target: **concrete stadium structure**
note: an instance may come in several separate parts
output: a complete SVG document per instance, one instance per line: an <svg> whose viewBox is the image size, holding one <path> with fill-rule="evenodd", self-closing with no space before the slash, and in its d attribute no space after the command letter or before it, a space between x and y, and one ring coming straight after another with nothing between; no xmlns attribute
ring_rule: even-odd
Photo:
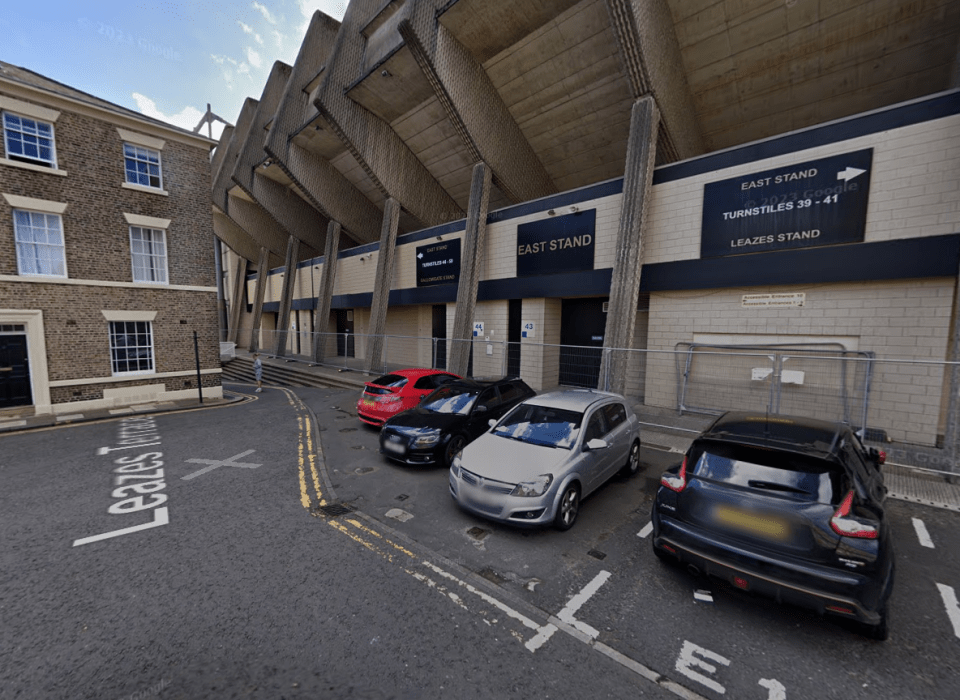
<svg viewBox="0 0 960 700"><path fill-rule="evenodd" d="M452 371L477 375L518 373L538 390L562 384L599 386L628 394L636 403L666 409L715 411L727 406L836 414L900 443L954 456L958 440L958 371L948 362L960 358L957 279L960 262L960 6L949 0L910 2L887 0L558 0L523 3L492 0L352 0L341 23L316 12L294 65L275 64L259 100L247 99L235 125L225 130L212 162L215 232L229 250L224 258L230 341L321 361L331 355L354 355L369 372L398 364L444 364ZM399 347L389 336L445 340Z"/></svg>

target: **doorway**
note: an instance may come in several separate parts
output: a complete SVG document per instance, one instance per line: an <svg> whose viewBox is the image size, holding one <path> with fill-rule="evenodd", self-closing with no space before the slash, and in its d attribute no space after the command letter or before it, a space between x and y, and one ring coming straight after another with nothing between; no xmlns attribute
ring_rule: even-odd
<svg viewBox="0 0 960 700"><path fill-rule="evenodd" d="M24 327L19 325L0 326L0 409L9 408L32 404L31 380L29 370L27 342L27 338Z"/></svg>
<svg viewBox="0 0 960 700"><path fill-rule="evenodd" d="M337 355L344 357L355 357L354 318L354 313L353 309L336 309L337 336Z"/></svg>
<svg viewBox="0 0 960 700"><path fill-rule="evenodd" d="M507 377L519 377L521 365L521 336L522 314L522 299L510 299L508 303L507 358Z"/></svg>
<svg viewBox="0 0 960 700"><path fill-rule="evenodd" d="M447 342L446 337L447 333L446 326L447 317L445 304L434 304L432 309L433 362L432 367L435 369L446 369L447 363Z"/></svg>
<svg viewBox="0 0 960 700"><path fill-rule="evenodd" d="M561 385L591 388L597 388L599 378L606 322L606 314L603 308L609 297L593 298L563 299L561 310L561 339L559 380Z"/></svg>

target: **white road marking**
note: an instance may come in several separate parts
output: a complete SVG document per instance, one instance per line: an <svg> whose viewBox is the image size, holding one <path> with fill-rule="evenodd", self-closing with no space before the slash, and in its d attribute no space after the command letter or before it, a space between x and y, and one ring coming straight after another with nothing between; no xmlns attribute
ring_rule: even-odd
<svg viewBox="0 0 960 700"><path fill-rule="evenodd" d="M228 458L224 460L212 460L193 458L185 461L192 463L208 464L208 466L186 476L181 477L182 480L189 480L220 467L225 466L244 468L258 468L263 464L241 463L234 461L240 458L252 453L257 450L251 449Z"/></svg>
<svg viewBox="0 0 960 700"><path fill-rule="evenodd" d="M134 526L75 540L73 544L74 547L102 540L120 536L143 530L161 526L169 523L168 508L164 506L154 509L154 520L140 525Z"/></svg>
<svg viewBox="0 0 960 700"><path fill-rule="evenodd" d="M956 637L960 638L960 606L955 591L952 587L942 584L936 583L943 599L948 617L952 624L954 631Z"/></svg>
<svg viewBox="0 0 960 700"><path fill-rule="evenodd" d="M595 594L611 575L609 571L601 571L583 590L572 598L558 615L558 619L566 623L571 625L593 639L597 638L599 631L584 623L575 619L574 615L587 600Z"/></svg>
<svg viewBox="0 0 960 700"><path fill-rule="evenodd" d="M637 536L641 538L645 538L653 531L653 526L652 521L646 524L637 535Z"/></svg>
<svg viewBox="0 0 960 700"><path fill-rule="evenodd" d="M709 590L698 589L694 591L694 596L695 600L708 603L713 603L714 601L712 594Z"/></svg>
<svg viewBox="0 0 960 700"><path fill-rule="evenodd" d="M694 666L712 674L717 671L717 667L704 660L705 658L725 666L730 666L730 660L688 641L685 640L675 667L678 672L720 694L725 694L725 688L717 682L696 671ZM699 658L694 654L698 655L704 658Z"/></svg>
<svg viewBox="0 0 960 700"><path fill-rule="evenodd" d="M912 522L918 538L921 545L928 548L935 548L933 543L923 521L917 518L912 518Z"/></svg>
<svg viewBox="0 0 960 700"><path fill-rule="evenodd" d="M769 690L768 700L786 700L786 691L785 686L773 679L761 679L757 684Z"/></svg>

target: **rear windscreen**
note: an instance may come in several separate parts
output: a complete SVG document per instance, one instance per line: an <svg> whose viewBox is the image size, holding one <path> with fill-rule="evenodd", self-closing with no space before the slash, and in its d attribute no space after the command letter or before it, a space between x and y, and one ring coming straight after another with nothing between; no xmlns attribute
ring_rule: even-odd
<svg viewBox="0 0 960 700"><path fill-rule="evenodd" d="M690 455L695 458L694 475L713 481L751 489L774 495L834 505L839 502L837 495L840 491L841 468L831 463L797 454L774 450L716 443L706 443Z"/></svg>
<svg viewBox="0 0 960 700"><path fill-rule="evenodd" d="M390 389L400 389L407 383L408 379L401 375L393 374L389 374L380 377L367 385L364 391L369 394L386 394L393 393ZM376 386L370 386L369 384L378 385Z"/></svg>

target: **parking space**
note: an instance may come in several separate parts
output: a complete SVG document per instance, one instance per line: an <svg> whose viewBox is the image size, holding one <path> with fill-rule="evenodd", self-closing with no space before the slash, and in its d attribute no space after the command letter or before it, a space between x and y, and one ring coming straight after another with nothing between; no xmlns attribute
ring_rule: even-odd
<svg viewBox="0 0 960 700"><path fill-rule="evenodd" d="M887 501L896 539L898 574L891 605L892 635L888 643L867 640L853 626L747 594L712 579L697 578L678 566L665 565L654 557L649 544L649 512L662 470L679 459L675 453L643 448L640 473L632 478L616 477L583 503L580 517L571 531L510 528L460 511L448 492L448 470L437 467L411 467L388 460L378 453L378 430L360 424L355 415L356 392L329 392L320 402L310 402L320 425L322 445L337 499L352 504L366 514L582 632L588 640L606 646L707 697L787 698L812 696L822 690L826 678L839 697L924 696L934 687L960 692L955 657L958 638L955 591L960 580L956 551L956 514L900 501ZM917 666L917 657L933 662Z"/></svg>

